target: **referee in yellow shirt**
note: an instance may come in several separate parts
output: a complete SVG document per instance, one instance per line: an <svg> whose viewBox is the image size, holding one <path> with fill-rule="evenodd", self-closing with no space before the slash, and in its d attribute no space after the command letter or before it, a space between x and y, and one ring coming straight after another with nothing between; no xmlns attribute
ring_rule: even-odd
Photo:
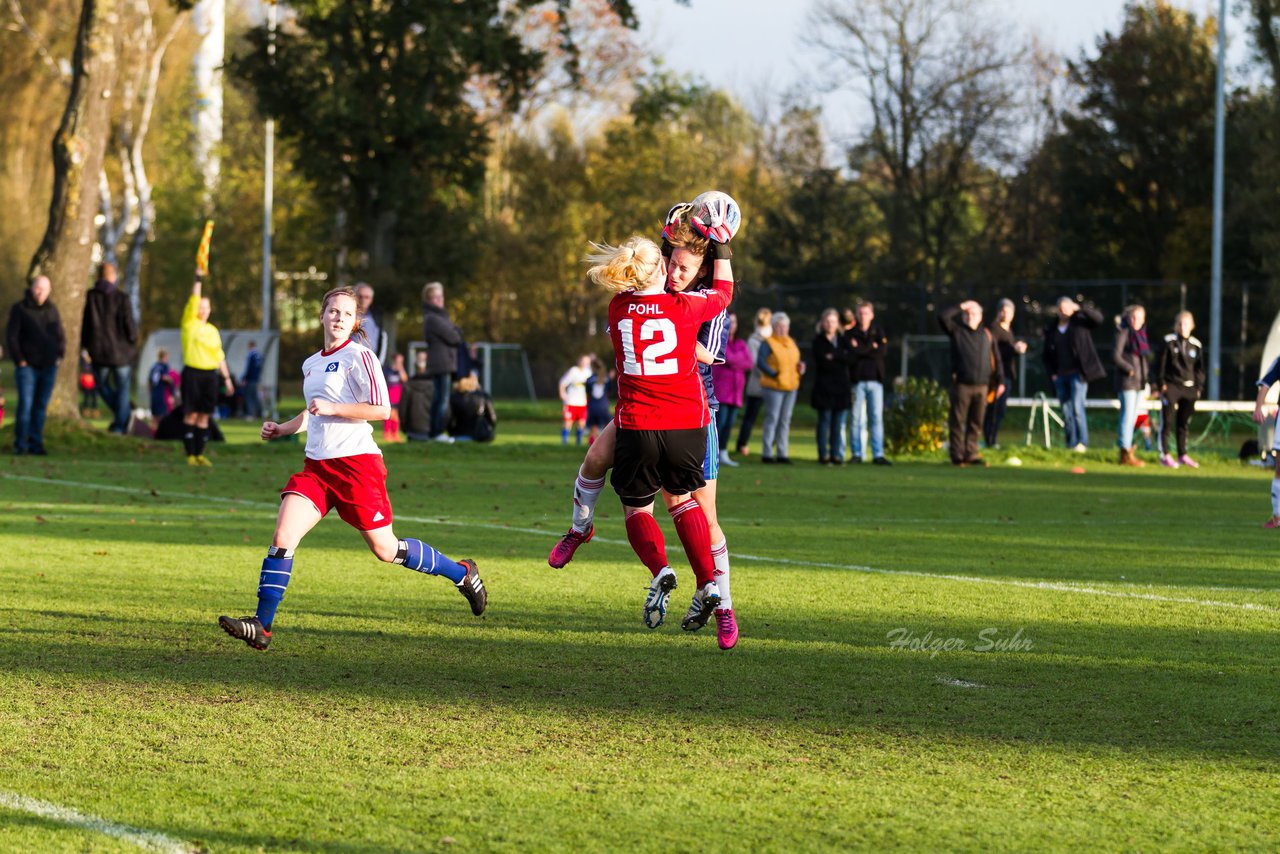
<svg viewBox="0 0 1280 854"><path fill-rule="evenodd" d="M181 335L184 365L181 378L181 390L184 413L184 444L189 466L207 466L213 465L204 454L210 431L209 422L218 400L218 377L222 378L227 394L234 394L234 388L218 329L208 321L211 311L211 300L201 295L202 281L197 277L181 319Z"/></svg>

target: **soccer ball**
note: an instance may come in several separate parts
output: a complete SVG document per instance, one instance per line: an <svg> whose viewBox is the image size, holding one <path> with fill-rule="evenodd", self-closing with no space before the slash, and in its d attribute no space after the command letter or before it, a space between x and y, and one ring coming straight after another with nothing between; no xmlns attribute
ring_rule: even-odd
<svg viewBox="0 0 1280 854"><path fill-rule="evenodd" d="M736 201L726 193L719 191L707 191L696 197L691 204L690 224L702 235L720 243L727 243L737 234L742 222L741 211Z"/></svg>

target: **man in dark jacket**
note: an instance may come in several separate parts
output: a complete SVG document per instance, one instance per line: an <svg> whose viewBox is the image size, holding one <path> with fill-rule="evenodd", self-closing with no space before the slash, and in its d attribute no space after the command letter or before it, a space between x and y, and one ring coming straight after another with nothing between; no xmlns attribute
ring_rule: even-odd
<svg viewBox="0 0 1280 854"><path fill-rule="evenodd" d="M111 432L123 434L127 432L130 413L130 380L132 363L136 355L138 334L127 296L116 287L116 270L112 263L103 263L95 287L86 295L81 332L81 348L88 351L93 365L96 387L113 412L114 418L109 428Z"/></svg>
<svg viewBox="0 0 1280 854"><path fill-rule="evenodd" d="M983 309L977 301L969 300L942 311L938 317L941 327L951 339L952 388L949 421L949 442L951 461L956 465L982 465L983 461L978 452L978 442L982 436L983 422L989 391L994 390L997 398L1004 390L1004 371L998 349L990 333L982 327Z"/></svg>
<svg viewBox="0 0 1280 854"><path fill-rule="evenodd" d="M431 438L436 441L451 442L451 438L445 433L447 408L451 389L452 376L457 370L457 347L463 340L461 329L452 323L444 306L443 286L437 282L426 284L423 291L423 335L428 348L427 353L428 362L427 371L433 382L433 392L431 426Z"/></svg>
<svg viewBox="0 0 1280 854"><path fill-rule="evenodd" d="M1068 296L1058 299L1056 315L1046 326L1043 360L1062 407L1067 447L1082 453L1087 449L1089 439L1085 405L1088 383L1103 378L1107 373L1099 358L1092 339L1092 330L1103 322L1103 316L1095 307L1078 304Z"/></svg>
<svg viewBox="0 0 1280 854"><path fill-rule="evenodd" d="M18 393L18 405L13 453L17 455L30 454L45 456L43 429L48 405L55 383L58 364L65 354L65 332L57 309L50 300L51 282L46 276L36 276L22 299L11 308L6 332L6 347L16 366L15 376Z"/></svg>
<svg viewBox="0 0 1280 854"><path fill-rule="evenodd" d="M871 302L858 302L855 312L856 323L845 335L854 355L850 370L853 395L851 426L851 462L858 463L863 461L862 429L865 422L868 426L872 463L879 465L891 465L884 455L884 423L883 418L885 367L888 338L875 321L874 307Z"/></svg>

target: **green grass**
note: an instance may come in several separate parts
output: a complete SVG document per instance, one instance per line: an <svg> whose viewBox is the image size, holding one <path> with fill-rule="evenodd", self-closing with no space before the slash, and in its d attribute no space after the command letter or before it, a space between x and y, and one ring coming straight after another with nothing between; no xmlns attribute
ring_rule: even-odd
<svg viewBox="0 0 1280 854"><path fill-rule="evenodd" d="M259 654L221 634L215 616L252 612L258 567L272 530L276 490L301 463L300 444L254 442L255 427L232 423L213 470L188 470L177 447L55 429L49 459L6 459L0 469L0 790L41 799L213 851L509 851L1179 849L1276 849L1280 592L1273 532L1266 531L1268 474L1224 459L1197 471L1120 471L1102 450L1081 456L1019 450L1025 466L956 470L935 458L832 470L814 466L810 432L797 430L794 468L747 464L722 474L720 512L735 558L733 591L743 634L738 650L721 654L709 630L689 636L677 624L693 586L668 521L668 548L682 575L668 625L651 633L639 621L647 575L627 547L616 500L602 497L597 537L565 571L550 571L544 557L568 518L568 492L581 452L559 447L554 415L544 423L503 418L495 446L400 445L386 449L397 531L478 560L491 593L489 614L477 620L446 582L378 563L339 519L326 519L302 545L271 650ZM0 806L0 850L135 851L128 843ZM969 648L935 653L892 647L897 628L929 640L963 639ZM982 631L1032 641L1018 651L974 651Z"/></svg>

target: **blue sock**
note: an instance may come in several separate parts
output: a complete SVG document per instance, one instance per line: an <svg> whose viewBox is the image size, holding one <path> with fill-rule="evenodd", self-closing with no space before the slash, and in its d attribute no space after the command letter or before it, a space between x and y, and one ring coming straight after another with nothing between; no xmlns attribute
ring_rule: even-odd
<svg viewBox="0 0 1280 854"><path fill-rule="evenodd" d="M583 432L582 428L575 428L575 436L576 444L580 446L582 444Z"/></svg>
<svg viewBox="0 0 1280 854"><path fill-rule="evenodd" d="M267 557L263 560L258 591L257 619L268 630L272 625L277 610L290 580L293 563L293 550L273 547L268 550Z"/></svg>
<svg viewBox="0 0 1280 854"><path fill-rule="evenodd" d="M400 549L395 561L411 569L427 574L444 576L457 584L466 577L466 568L448 558L423 541L411 538L400 540Z"/></svg>
<svg viewBox="0 0 1280 854"><path fill-rule="evenodd" d="M567 445L570 431L568 427L564 427L561 432L562 444Z"/></svg>

